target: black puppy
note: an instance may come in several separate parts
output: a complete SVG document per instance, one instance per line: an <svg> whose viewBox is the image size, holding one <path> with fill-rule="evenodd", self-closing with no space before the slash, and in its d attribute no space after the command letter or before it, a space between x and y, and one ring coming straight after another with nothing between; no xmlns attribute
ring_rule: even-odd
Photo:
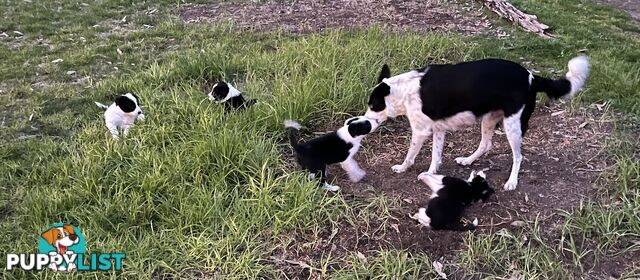
<svg viewBox="0 0 640 280"><path fill-rule="evenodd" d="M290 129L289 136L290 142L295 151L298 162L303 169L308 170L313 178L319 177L324 188L331 191L337 191L340 187L326 183L326 168L328 164L340 163L342 169L346 171L351 181L356 182L360 181L367 173L360 168L354 157L358 150L361 142L365 135L370 133L378 127L378 123L374 120L369 119L363 116L351 118L345 121L344 126L335 131L310 140L304 143L298 143L297 132L300 128L299 124L290 120L285 121L285 128Z"/></svg>
<svg viewBox="0 0 640 280"><path fill-rule="evenodd" d="M245 100L241 94L242 93L230 84L223 81L220 81L213 85L211 91L207 95L210 101L214 101L217 103L222 103L225 105L225 109L228 110L244 109L249 107L253 105L258 101L254 99Z"/></svg>
<svg viewBox="0 0 640 280"><path fill-rule="evenodd" d="M467 206L474 202L487 200L495 191L488 184L486 180L486 176L482 170L477 173L472 172L468 180L452 177L440 175L435 175L427 173L420 174L418 179L421 180L431 188L432 192L430 200L425 208L420 208L416 215L419 222L428 227L437 230L455 230L459 231L472 230L476 228L478 224L477 218L469 225L463 225L460 220L464 210Z"/></svg>

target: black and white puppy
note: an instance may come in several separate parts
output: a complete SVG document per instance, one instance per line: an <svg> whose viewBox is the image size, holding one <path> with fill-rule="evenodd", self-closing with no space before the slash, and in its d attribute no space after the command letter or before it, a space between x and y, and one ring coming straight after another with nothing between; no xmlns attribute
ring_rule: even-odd
<svg viewBox="0 0 640 280"><path fill-rule="evenodd" d="M230 84L223 81L220 81L213 85L211 91L207 95L210 101L214 101L220 104L224 104L226 110L231 110L244 109L249 107L253 105L257 102L255 99L245 100L242 95L241 92L234 87Z"/></svg>
<svg viewBox="0 0 640 280"><path fill-rule="evenodd" d="M462 231L475 229L479 223L476 217L472 224L465 225L461 223L461 218L465 208L472 203L480 201L486 201L495 191L489 185L486 180L486 176L483 171L476 173L473 171L467 181L459 178L440 175L428 174L430 173L421 174L418 178L430 187L432 193L427 205L425 208L420 208L418 213L415 216L420 223L434 230L455 230Z"/></svg>
<svg viewBox="0 0 640 280"><path fill-rule="evenodd" d="M370 94L366 116L383 123L387 118L406 115L410 123L412 134L410 146L403 163L392 167L393 171L399 173L404 172L413 165L416 157L428 136L433 136L432 156L430 166L426 173L435 174L439 168L446 132L476 123L476 119L481 119L481 140L476 152L466 157L459 157L455 159L458 164L469 165L491 148L495 125L502 120L506 136L513 154L513 159L510 176L504 186L504 190L514 190L518 182L518 175L522 159L521 150L522 138L528 127L528 122L534 110L537 92L544 92L551 98L572 97L583 87L589 72L589 62L587 56L578 56L568 62L568 70L565 77L555 80L535 75L522 66L514 62L498 59L487 59L456 64L432 65L391 77L388 66L384 65L378 79L378 83Z"/></svg>
<svg viewBox="0 0 640 280"><path fill-rule="evenodd" d="M141 108L138 97L132 93L126 93L115 98L114 102L109 107L99 102L93 102L99 107L105 109L104 118L105 123L111 134L114 139L118 139L121 129L124 136L128 134L129 128L133 125L136 120L143 121L145 116Z"/></svg>
<svg viewBox="0 0 640 280"><path fill-rule="evenodd" d="M354 157L360 147L360 144L365 135L374 131L379 126L376 121L361 116L348 119L345 121L344 126L335 131L310 140L304 143L298 143L297 131L300 129L300 125L296 122L289 120L284 121L285 128L289 129L289 138L291 146L294 148L298 162L302 168L310 172L313 178L320 178L320 182L324 188L331 191L335 191L340 190L338 186L328 184L326 181L326 168L328 164L340 163L342 169L346 171L350 180L354 182L360 181L367 173L360 168Z"/></svg>

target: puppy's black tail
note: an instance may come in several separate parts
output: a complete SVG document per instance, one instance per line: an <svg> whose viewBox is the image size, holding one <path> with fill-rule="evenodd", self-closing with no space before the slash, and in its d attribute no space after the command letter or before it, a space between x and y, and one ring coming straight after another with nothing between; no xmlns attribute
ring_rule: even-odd
<svg viewBox="0 0 640 280"><path fill-rule="evenodd" d="M531 89L534 93L539 92L544 92L551 98L556 99L567 96L572 98L584 85L589 73L589 58L583 54L572 59L568 63L568 67L569 71L566 73L565 78L555 80L542 77L534 74L531 83Z"/></svg>
<svg viewBox="0 0 640 280"><path fill-rule="evenodd" d="M288 119L284 121L284 124L285 128L289 129L289 138L291 146L295 149L296 148L298 144L297 131L301 128L300 124L292 120Z"/></svg>

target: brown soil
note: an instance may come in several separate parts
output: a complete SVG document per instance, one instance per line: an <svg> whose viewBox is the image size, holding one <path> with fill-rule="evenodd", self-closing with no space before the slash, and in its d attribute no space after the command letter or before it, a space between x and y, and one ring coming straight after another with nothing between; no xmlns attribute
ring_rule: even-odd
<svg viewBox="0 0 640 280"><path fill-rule="evenodd" d="M612 6L618 8L627 12L633 18L637 20L640 20L640 2L637 1L639 0L594 0L595 2L604 4Z"/></svg>
<svg viewBox="0 0 640 280"><path fill-rule="evenodd" d="M559 210L570 210L576 207L582 199L593 198L597 191L593 186L600 173L609 167L602 153L604 142L613 128L611 121L595 108L583 108L574 113L561 112L565 109L560 106L539 106L532 118L522 148L524 158L519 178L518 188L514 191L505 191L501 188L508 178L511 164L511 152L505 136L497 129L493 139L493 149L470 166L464 167L455 163L454 159L459 156L467 156L475 150L480 139L479 125L448 134L443 155L443 163L438 173L466 178L472 170L487 169L488 180L497 192L488 202L474 205L467 209L465 216L468 220L478 217L481 226L472 234L491 233L503 228L516 231L522 225L512 225L516 221L531 223L537 219L544 238L551 241L558 237L557 227L562 221ZM367 256L380 249L405 249L410 252L425 253L432 259L447 258L455 254L456 250L463 249L463 240L467 232L436 231L428 230L409 217L425 204L430 194L428 187L416 179L418 174L428 169L431 149L428 141L416 159L416 164L405 173L397 174L391 171L391 166L402 162L407 151L411 133L407 119L402 118L388 121L375 132L366 138L356 159L369 174L359 183L349 182L345 174L337 164L329 168L330 178L342 188L341 192L350 199L363 200L379 195L395 198L401 202L399 208L391 210L394 218L386 226L374 219L368 224L358 224L340 223L334 227L327 225L327 229L320 234L320 240L315 236L303 234L292 239L292 244L276 253L278 259L298 260L308 264L317 263L322 256L338 256L353 252L360 252ZM308 271L298 266L286 265L281 268L287 273L303 277ZM314 243L313 250L302 245Z"/></svg>
<svg viewBox="0 0 640 280"><path fill-rule="evenodd" d="M294 1L272 1L264 3L240 3L228 2L206 5L187 5L178 11L180 17L187 23L210 22L233 22L243 29L250 29L260 31L268 31L281 30L294 33L306 33L323 31L327 29L343 28L350 29L375 25L379 25L391 30L432 31L454 31L468 34L485 32L490 28L490 22L483 16L479 6L474 6L473 2L455 3L457 1L413 0L406 1L396 0L296 0Z"/></svg>

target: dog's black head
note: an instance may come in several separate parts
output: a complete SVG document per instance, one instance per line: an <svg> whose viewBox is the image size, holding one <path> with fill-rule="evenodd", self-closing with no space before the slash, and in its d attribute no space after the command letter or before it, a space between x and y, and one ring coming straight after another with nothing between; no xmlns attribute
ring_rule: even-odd
<svg viewBox="0 0 640 280"><path fill-rule="evenodd" d="M351 137L356 137L365 135L370 133L374 131L378 126L377 121L361 116L352 118L346 120L344 125L348 127L348 131Z"/></svg>
<svg viewBox="0 0 640 280"><path fill-rule="evenodd" d="M483 172L478 172L480 173L474 176L470 183L472 189L473 197L473 201L487 201L491 195L495 193L495 190L489 186L488 182L486 181L485 176Z"/></svg>
<svg viewBox="0 0 640 280"><path fill-rule="evenodd" d="M142 114L142 110L140 108L139 98L134 94L132 93L126 93L126 94L118 96L115 100L116 106L118 106L123 112L128 113L137 112L138 114Z"/></svg>
<svg viewBox="0 0 640 280"><path fill-rule="evenodd" d="M382 81L391 76L389 67L385 64L383 66L378 78L378 83L372 91L369 98L368 103L368 108L367 112L365 116L378 120L381 122L387 119L384 114L386 107L385 97L391 94L390 93L391 87L386 83Z"/></svg>
<svg viewBox="0 0 640 280"><path fill-rule="evenodd" d="M230 84L223 81L219 81L214 85L208 95L209 101L224 102L231 98L231 97L240 96L241 93Z"/></svg>

